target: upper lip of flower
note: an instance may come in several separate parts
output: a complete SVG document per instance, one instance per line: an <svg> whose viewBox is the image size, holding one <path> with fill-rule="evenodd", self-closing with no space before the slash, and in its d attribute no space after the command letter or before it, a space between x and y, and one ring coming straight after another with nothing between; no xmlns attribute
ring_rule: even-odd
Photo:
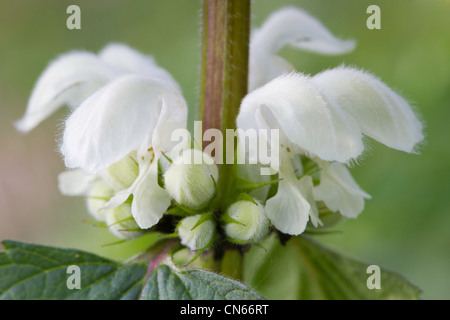
<svg viewBox="0 0 450 320"><path fill-rule="evenodd" d="M128 75L116 80L99 90L79 106L66 121L61 151L65 158L66 166L70 168L82 168L91 173L95 173L106 168L135 150L147 139L147 146L143 147L144 151L151 146L158 155L162 151L170 151L171 142L170 135L173 129L186 128L187 114L187 105L183 98L178 91L167 82L159 79L135 75ZM138 161L145 155L138 153Z"/></svg>
<svg viewBox="0 0 450 320"><path fill-rule="evenodd" d="M270 15L264 23L259 29L253 31L250 44L250 60L249 87L250 91L266 83L276 77L284 73L294 70L290 63L276 55L279 50L287 45L303 50L328 55L343 54L353 50L355 46L355 41L351 40L342 40L333 36L320 21L303 11L293 7L288 7L279 10Z"/></svg>
<svg viewBox="0 0 450 320"><path fill-rule="evenodd" d="M180 87L168 72L157 65L151 57L143 55L124 44L108 44L98 55L83 51L77 51L64 54L52 62L40 76L30 97L25 115L14 124L20 132L28 132L63 105L67 105L75 109L92 94L110 81L127 74L135 74L163 79L169 82L180 91Z"/></svg>

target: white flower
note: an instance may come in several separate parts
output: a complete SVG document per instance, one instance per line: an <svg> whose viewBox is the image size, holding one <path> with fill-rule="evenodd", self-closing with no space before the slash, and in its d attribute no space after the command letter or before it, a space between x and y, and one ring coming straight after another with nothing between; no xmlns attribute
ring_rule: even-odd
<svg viewBox="0 0 450 320"><path fill-rule="evenodd" d="M181 205L195 210L200 209L206 205L213 197L216 193L216 189L215 182L218 178L218 168L211 157L199 150L193 149L186 149L178 159L174 159L174 161L165 174L165 187L169 194ZM195 159L199 159L198 164L195 163Z"/></svg>
<svg viewBox="0 0 450 320"><path fill-rule="evenodd" d="M126 74L138 74L163 79L170 82L174 85L178 86L169 73L157 65L151 57L145 56L134 50L122 44L109 44L97 55L89 52L79 51L64 54L50 63L38 79L30 97L25 115L14 124L20 132L28 132L62 106L67 105L74 109L89 96L110 81Z"/></svg>
<svg viewBox="0 0 450 320"><path fill-rule="evenodd" d="M83 170L77 169L73 170L65 171L59 174L58 179L58 186L60 191L63 195L70 196L82 196L86 195L95 182L97 178L95 176L85 173Z"/></svg>
<svg viewBox="0 0 450 320"><path fill-rule="evenodd" d="M292 159L298 154L322 160L346 163L357 158L364 150L363 138L364 134L392 148L413 153L415 145L423 139L422 126L407 102L378 79L367 73L352 68L340 67L309 77L295 73L281 76L249 94L243 99L237 121L237 127L245 130L250 128L279 129L280 133L280 181L277 194L266 202L267 215L276 228L285 233L292 234L299 234L303 232L309 218L317 216L311 208L311 200L307 202L305 189L297 179ZM361 199L367 197L347 175L332 165L332 170L323 174L322 186L315 190L316 196L330 204L332 210L340 210L345 216L356 216L362 208ZM335 194L346 195L345 199L337 200L330 194L324 196L324 191L330 192L330 177L337 177L341 180L333 186L344 188L345 192L335 190Z"/></svg>
<svg viewBox="0 0 450 320"><path fill-rule="evenodd" d="M130 239L138 237L144 234L144 233L138 226L132 216L131 211L131 205L128 203L124 203L119 206L108 211L106 215L106 222L110 231L116 236L123 239Z"/></svg>
<svg viewBox="0 0 450 320"><path fill-rule="evenodd" d="M114 194L114 190L103 181L100 179L98 179L89 190L89 192L86 198L86 204L89 212L96 220L106 222L107 215L108 211L102 209L111 198Z"/></svg>
<svg viewBox="0 0 450 320"><path fill-rule="evenodd" d="M321 22L307 13L297 8L291 7L287 7L273 13L269 17L259 29L253 31L250 46L250 60L249 87L250 91L285 73L293 70L293 67L286 61L277 55L278 51L287 45L303 50L328 55L342 54L351 51L355 46L354 40L341 40L335 37L323 26Z"/></svg>
<svg viewBox="0 0 450 320"><path fill-rule="evenodd" d="M297 99L303 99L304 94L312 100L321 95L311 90L297 88L308 86L306 78L299 76L296 85L280 79L279 83L273 83L271 88L266 88L265 98L269 98L273 92L272 102L281 107L274 111L264 106L249 112L241 111L237 120L238 128L249 129L280 128L279 118L270 116L266 117L265 113L276 112L280 119L303 119L302 123L294 123L292 128L287 128L287 132L282 131L280 135L280 162L282 163L279 174L281 180L277 194L267 202L267 214L276 227L286 233L298 234L304 231L309 218L315 226L320 224L318 213L312 193L312 182L307 179L297 180L296 176L302 168L296 162L296 154L304 152L298 145L310 151L320 147L320 142L324 139L323 135L316 135L312 138L302 132L313 130L317 122L327 121L326 126L335 126L336 119L330 119L331 113L337 113L336 117L344 124L347 120L337 111L331 110L318 99L310 103L309 108L298 109L292 106L292 100L288 95L282 94L287 92L296 95ZM355 48L355 42L351 40L341 40L335 37L316 19L300 9L289 7L280 10L272 14L259 29L253 32L250 45L249 88L252 91L279 76L290 72L294 69L289 63L277 55L278 51L287 45L303 50L330 55L347 53ZM347 130L337 135L333 136L330 145L338 145L332 142L344 141L345 137L354 133ZM354 145L346 148L360 148L353 153L361 153L362 145ZM292 135L296 136L298 143L293 145L289 139ZM242 106L259 102L243 100ZM283 212L290 219L283 219L278 212ZM281 127L285 124L281 120ZM328 150L333 153L333 148Z"/></svg>
<svg viewBox="0 0 450 320"><path fill-rule="evenodd" d="M24 117L15 124L20 131L28 132L58 108L64 105L70 105L72 113L65 123L65 127L61 149L67 167L75 169L59 175L59 184L61 192L66 195L81 195L87 197L89 211L98 219L105 220L105 215L132 196L131 212L139 227L146 229L156 224L170 204L170 195L158 185L158 163L163 152L169 154L172 147L171 136L173 129L186 128L187 114L187 107L179 86L169 73L157 65L151 57L145 56L123 44L109 44L97 55L87 52L74 52L63 55L49 65L38 80L32 94ZM99 185L103 185L102 197L98 198Z"/></svg>
<svg viewBox="0 0 450 320"><path fill-rule="evenodd" d="M249 243L247 242L256 243L266 236L269 230L269 221L266 216L264 206L259 201L239 200L231 205L227 210L223 219L225 223L225 232L230 241L238 243Z"/></svg>
<svg viewBox="0 0 450 320"><path fill-rule="evenodd" d="M146 229L157 223L170 204L170 195L158 185L158 160L164 152L169 154L174 144L171 140L172 130L186 127L187 111L186 102L176 86L166 80L134 75L128 75L120 78L103 87L83 102L71 115L66 122L61 149L67 168L80 168L91 175L98 176L109 172L109 177L113 171L116 181L125 181L117 176L124 168L133 174L129 164L124 166L123 161L129 161L129 154L135 151L138 170L137 177L126 182L122 187L130 186L116 193L104 208L110 209L122 204L133 194L131 212L139 227Z"/></svg>
<svg viewBox="0 0 450 320"><path fill-rule="evenodd" d="M205 213L187 217L180 221L179 225L177 227L177 231L180 237L182 244L186 246L192 250L203 250L211 246L215 239L216 235L216 226L211 214L209 213Z"/></svg>
<svg viewBox="0 0 450 320"><path fill-rule="evenodd" d="M104 180L97 176L88 174L79 168L75 170L70 170L62 172L58 175L58 186L61 193L66 196L82 196L86 197L86 204L89 212L96 220L104 222L106 221L106 217L107 211L102 209L114 194L113 188L105 183Z"/></svg>
<svg viewBox="0 0 450 320"><path fill-rule="evenodd" d="M339 211L344 216L348 218L356 218L363 209L364 207L364 199L370 199L371 197L359 187L351 175L348 169L342 164L336 162L330 163L322 161L319 164L321 169L320 176L321 176L320 185L314 188L313 192L315 200L324 202L331 211Z"/></svg>
<svg viewBox="0 0 450 320"><path fill-rule="evenodd" d="M272 150L280 149L280 161L278 193L266 201L266 213L276 228L285 233L298 234L303 232L309 219L316 226L321 223L315 201L323 201L331 211L338 211L345 217L356 217L364 208L364 199L371 197L361 190L342 163L347 163L357 158L364 151L363 134L368 136L392 148L413 153L416 145L423 139L422 126L407 102L378 79L370 74L352 68L342 67L327 70L312 77L293 72L293 67L276 53L286 45L322 54L341 54L351 51L356 44L351 40L342 41L336 38L316 19L296 8L285 8L272 14L262 26L251 35L250 53L249 94L243 99L236 127L243 129L280 129L279 146L272 146ZM299 181L296 176L302 176L302 167L298 160L298 155L309 157L317 163L321 170L319 187L313 187L312 179L305 176Z"/></svg>

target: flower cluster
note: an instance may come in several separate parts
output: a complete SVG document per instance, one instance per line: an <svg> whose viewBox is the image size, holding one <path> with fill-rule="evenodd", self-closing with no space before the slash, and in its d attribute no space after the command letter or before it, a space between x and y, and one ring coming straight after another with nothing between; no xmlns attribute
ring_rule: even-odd
<svg viewBox="0 0 450 320"><path fill-rule="evenodd" d="M65 54L49 65L37 82L24 117L16 123L18 130L28 132L63 104L71 107L71 113L65 122L61 150L68 171L59 175L59 189L65 195L86 197L88 210L98 220L106 222L112 233L122 238L134 238L149 230L158 230L158 223L169 215L173 220L173 234L180 238L180 242L192 250L206 250L220 237L234 243L257 243L274 229L289 235L300 235L308 226L319 227L325 224L325 216L332 214L354 219L363 209L365 199L371 197L356 184L346 166L357 160L364 150L363 137L367 136L395 149L411 153L423 138L422 127L407 101L371 74L352 68L342 66L309 76L296 72L290 64L276 54L285 45L324 54L342 54L354 49L354 41L337 39L319 21L297 8L287 8L276 12L257 30L252 33L250 48L249 92L242 102L236 124L239 129L275 129L279 131L279 141L268 143L270 149L280 150L279 170L269 182L266 176L256 175L253 165L239 165L238 177L220 177L234 179L237 191L218 200L218 168L211 157L188 143L180 156L173 154L174 142L171 137L174 130L187 128L187 106L179 86L169 73L157 65L153 59L121 44L110 44L98 54L75 52ZM194 158L204 159L201 164L195 163Z"/></svg>

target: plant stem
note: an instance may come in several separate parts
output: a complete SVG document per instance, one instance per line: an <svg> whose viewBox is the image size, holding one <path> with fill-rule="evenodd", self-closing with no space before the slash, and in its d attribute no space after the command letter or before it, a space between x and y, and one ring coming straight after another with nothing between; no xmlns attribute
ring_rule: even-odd
<svg viewBox="0 0 450 320"><path fill-rule="evenodd" d="M234 129L237 115L239 111L240 102L247 93L250 20L250 10L251 0L204 0L203 5L202 66L199 114L203 123L203 131L213 128L221 130L223 137L226 137L226 129ZM226 164L226 143L222 145L224 164L220 166L219 177L219 201L227 193L230 186L233 174L233 164Z"/></svg>

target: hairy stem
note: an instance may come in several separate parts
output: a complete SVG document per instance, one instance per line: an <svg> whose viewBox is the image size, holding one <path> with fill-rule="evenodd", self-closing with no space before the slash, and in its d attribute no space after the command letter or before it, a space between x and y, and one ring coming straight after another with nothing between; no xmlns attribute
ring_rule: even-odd
<svg viewBox="0 0 450 320"><path fill-rule="evenodd" d="M249 39L250 27L250 0L203 0L203 21L202 74L199 112L204 131L212 128L221 130L223 137L226 137L226 129L234 129L236 117L238 113L241 100L247 94L248 72ZM226 164L227 150L231 152L224 142L222 147L224 164L220 166L219 181L219 201L226 195L230 186L233 172L233 164Z"/></svg>

